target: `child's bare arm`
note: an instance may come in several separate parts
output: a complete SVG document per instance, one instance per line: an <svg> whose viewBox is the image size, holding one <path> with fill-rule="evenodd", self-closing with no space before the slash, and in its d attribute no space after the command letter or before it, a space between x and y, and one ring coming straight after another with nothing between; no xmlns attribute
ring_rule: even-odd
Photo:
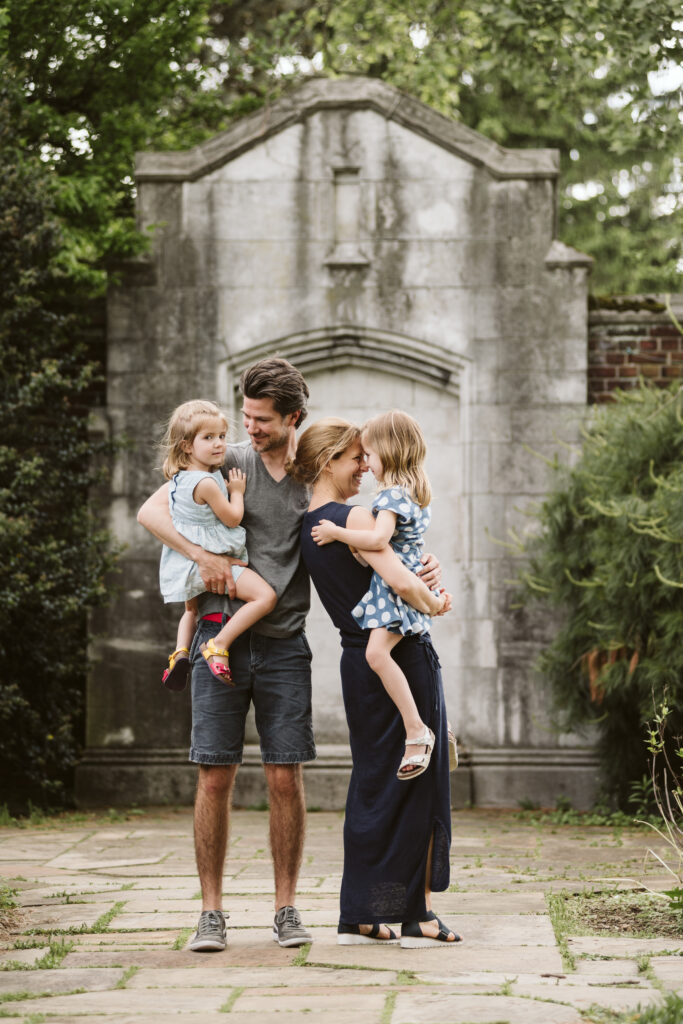
<svg viewBox="0 0 683 1024"><path fill-rule="evenodd" d="M312 529L311 534L317 545L323 545L335 540L339 540L353 548L370 551L379 551L385 547L395 531L396 515L388 510L381 510L375 520L375 528L368 530L356 530L338 526L330 521L324 519Z"/></svg>
<svg viewBox="0 0 683 1024"><path fill-rule="evenodd" d="M194 500L201 504L208 504L223 524L229 527L234 527L240 524L244 513L243 494L239 494L239 501L227 500L217 483L206 476L195 486L193 494Z"/></svg>

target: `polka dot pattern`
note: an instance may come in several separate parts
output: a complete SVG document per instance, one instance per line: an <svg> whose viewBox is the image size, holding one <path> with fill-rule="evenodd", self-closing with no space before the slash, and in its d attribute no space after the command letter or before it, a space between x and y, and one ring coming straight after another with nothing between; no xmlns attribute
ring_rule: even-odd
<svg viewBox="0 0 683 1024"><path fill-rule="evenodd" d="M400 597L391 590L377 573L373 573L369 589L351 613L361 627L367 629L382 627L405 635L426 633L430 628L430 617L405 604ZM404 488L393 487L379 492L373 503L372 510L375 517L380 510L388 510L396 513L396 528L390 542L393 549L404 564L414 572L419 568L424 544L423 536L431 520L430 507L421 509Z"/></svg>

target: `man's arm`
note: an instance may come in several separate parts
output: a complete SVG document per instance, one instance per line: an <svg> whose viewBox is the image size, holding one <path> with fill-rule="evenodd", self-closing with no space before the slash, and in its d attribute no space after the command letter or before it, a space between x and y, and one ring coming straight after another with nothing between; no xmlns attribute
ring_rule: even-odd
<svg viewBox="0 0 683 1024"><path fill-rule="evenodd" d="M186 538L176 530L172 522L168 506L168 482L150 496L138 512L137 521L160 541L197 564L203 581L208 591L220 594L227 592L231 598L235 598L235 585L231 569L231 563L243 565L247 563L226 556L214 554L206 551Z"/></svg>
<svg viewBox="0 0 683 1024"><path fill-rule="evenodd" d="M364 550L360 552L363 558L382 578L389 587L406 602L419 611L434 616L441 614L450 606L449 595L438 594L428 588L419 577L405 566L388 544L381 552ZM355 505L351 510L347 522L351 530L360 530L368 528L373 519L369 511Z"/></svg>

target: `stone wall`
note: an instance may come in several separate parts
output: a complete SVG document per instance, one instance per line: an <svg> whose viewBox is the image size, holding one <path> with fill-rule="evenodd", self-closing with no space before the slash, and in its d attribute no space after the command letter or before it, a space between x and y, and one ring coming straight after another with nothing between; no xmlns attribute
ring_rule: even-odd
<svg viewBox="0 0 683 1024"><path fill-rule="evenodd" d="M521 624L509 599L508 531L529 529L525 508L548 489L547 467L532 450L554 456L560 441L575 443L586 405L587 282L590 260L555 239L557 154L549 150L506 150L376 80L315 80L186 153L141 153L136 166L139 226L155 226L151 258L133 265L110 293L107 416L111 431L135 441L117 457L110 495L110 526L126 547L115 603L93 622L93 656L99 659L88 693L88 749L77 778L82 803L190 801L195 771L186 764L190 699L165 693L158 680L175 633L178 608L164 607L158 594L158 544L135 523L138 505L161 483L153 446L167 414L180 402L203 394L231 410L239 437L239 373L266 354L283 354L303 371L311 387L310 419L335 413L360 422L384 408L402 407L419 419L427 437L434 503L428 546L438 553L455 600L452 615L434 623L434 638L443 666L448 709L463 747L463 767L454 775L456 801L509 805L526 798L552 805L561 792L578 805L591 803L596 762L584 739L556 735L549 718L546 693L532 669L544 623ZM314 596L308 627L314 658L314 721L321 757L305 770L310 804L341 807L349 768L347 731L340 693L338 638ZM237 799L250 804L264 795L254 724L248 721L246 765L239 774Z"/></svg>
<svg viewBox="0 0 683 1024"><path fill-rule="evenodd" d="M609 401L615 389L627 390L637 385L639 379L643 378L656 386L666 387L683 374L683 335L665 307L665 297L657 296L648 298L635 296L618 300L608 308L599 305L591 310L589 316L588 401L594 404ZM683 295L672 296L671 305L672 311L679 324L683 321Z"/></svg>

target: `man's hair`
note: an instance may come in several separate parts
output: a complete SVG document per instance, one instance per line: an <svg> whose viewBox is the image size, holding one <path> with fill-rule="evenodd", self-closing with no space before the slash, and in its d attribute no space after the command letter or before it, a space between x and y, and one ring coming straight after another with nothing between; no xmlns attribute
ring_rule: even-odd
<svg viewBox="0 0 683 1024"><path fill-rule="evenodd" d="M298 428L307 416L306 402L309 396L309 390L301 373L293 365L283 358L273 357L258 362L244 371L240 379L240 387L244 397L252 399L272 398L275 411L282 416L301 411L294 427Z"/></svg>

